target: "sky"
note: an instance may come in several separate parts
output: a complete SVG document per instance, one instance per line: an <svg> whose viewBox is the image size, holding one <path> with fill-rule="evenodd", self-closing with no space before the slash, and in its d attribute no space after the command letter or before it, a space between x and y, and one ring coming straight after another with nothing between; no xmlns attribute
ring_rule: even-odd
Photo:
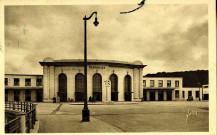
<svg viewBox="0 0 217 135"><path fill-rule="evenodd" d="M91 59L114 60L131 62L139 60L146 66L143 71L143 74L152 73L197 70L208 70L208 6L204 4L172 5L161 4L163 5L146 4L140 9L134 12L127 14L120 14L120 12L128 11L138 7L135 2L135 5L79 5L57 6L5 6L5 74L43 74L43 68L39 63L46 57L51 57L56 60L61 59L83 59L84 33L84 23L83 18L85 15L90 16L92 12L97 11L97 16L99 24L96 28L93 24L95 16L87 21L87 58Z"/></svg>

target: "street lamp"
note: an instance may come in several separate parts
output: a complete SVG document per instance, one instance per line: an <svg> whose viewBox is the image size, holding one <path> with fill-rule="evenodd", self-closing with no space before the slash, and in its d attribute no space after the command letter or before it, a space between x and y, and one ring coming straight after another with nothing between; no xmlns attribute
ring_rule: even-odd
<svg viewBox="0 0 217 135"><path fill-rule="evenodd" d="M95 13L96 17L95 15L95 21L92 23L96 26L100 23L97 20L97 12L93 12L90 16L90 17L87 18L85 14L85 17L83 18L84 22L84 67L85 81L85 85L84 89L85 87L84 91L85 89L84 102L84 107L82 111L82 122L88 122L90 121L89 116L89 111L87 103L87 45L86 45L87 43L86 38L87 40L86 31L86 21L90 19Z"/></svg>
<svg viewBox="0 0 217 135"><path fill-rule="evenodd" d="M199 92L199 102L200 100L200 82L198 82Z"/></svg>

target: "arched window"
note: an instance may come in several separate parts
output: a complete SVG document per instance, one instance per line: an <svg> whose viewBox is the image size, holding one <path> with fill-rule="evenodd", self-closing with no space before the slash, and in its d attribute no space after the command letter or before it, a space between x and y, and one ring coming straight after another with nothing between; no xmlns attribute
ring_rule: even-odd
<svg viewBox="0 0 217 135"><path fill-rule="evenodd" d="M124 85L125 83L124 88L125 92L131 92L131 77L128 75L126 75L124 79Z"/></svg>
<svg viewBox="0 0 217 135"><path fill-rule="evenodd" d="M126 75L124 79L124 85L125 97L125 101L131 101L131 93L132 95L131 90L131 79L130 75Z"/></svg>
<svg viewBox="0 0 217 135"><path fill-rule="evenodd" d="M85 89L84 91L85 87L85 76L83 74L79 73L77 75L76 73L75 80L75 101L84 101L84 93Z"/></svg>
<svg viewBox="0 0 217 135"><path fill-rule="evenodd" d="M60 97L60 101L62 102L66 102L67 100L67 76L65 74L61 73L59 76L59 89L58 96Z"/></svg>
<svg viewBox="0 0 217 135"><path fill-rule="evenodd" d="M111 91L113 92L117 92L118 90L118 78L116 74L112 74L110 77L111 85Z"/></svg>
<svg viewBox="0 0 217 135"><path fill-rule="evenodd" d="M97 97L96 98L96 101L102 101L102 78L100 74L98 73L97 73L93 75L93 96Z"/></svg>
<svg viewBox="0 0 217 135"><path fill-rule="evenodd" d="M76 92L84 92L85 78L86 77L82 74L80 73L76 75L75 80Z"/></svg>
<svg viewBox="0 0 217 135"><path fill-rule="evenodd" d="M118 101L118 78L116 74L112 74L110 77L111 85L111 100L114 101Z"/></svg>

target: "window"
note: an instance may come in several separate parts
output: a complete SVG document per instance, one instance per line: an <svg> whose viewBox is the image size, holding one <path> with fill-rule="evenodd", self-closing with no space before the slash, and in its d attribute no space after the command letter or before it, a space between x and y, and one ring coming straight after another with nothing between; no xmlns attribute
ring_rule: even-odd
<svg viewBox="0 0 217 135"><path fill-rule="evenodd" d="M192 96L192 91L188 91L188 97Z"/></svg>
<svg viewBox="0 0 217 135"><path fill-rule="evenodd" d="M102 78L100 74L96 73L95 75L94 73L93 80L93 92L102 92Z"/></svg>
<svg viewBox="0 0 217 135"><path fill-rule="evenodd" d="M204 88L208 88L208 86L204 86Z"/></svg>
<svg viewBox="0 0 217 135"><path fill-rule="evenodd" d="M14 86L19 86L19 78L14 78Z"/></svg>
<svg viewBox="0 0 217 135"><path fill-rule="evenodd" d="M154 87L154 80L150 80L150 87Z"/></svg>
<svg viewBox="0 0 217 135"><path fill-rule="evenodd" d="M5 86L8 86L8 78L5 78Z"/></svg>
<svg viewBox="0 0 217 135"><path fill-rule="evenodd" d="M167 80L167 87L171 87L171 80Z"/></svg>
<svg viewBox="0 0 217 135"><path fill-rule="evenodd" d="M179 90L175 90L175 98L179 98Z"/></svg>
<svg viewBox="0 0 217 135"><path fill-rule="evenodd" d="M25 81L25 86L31 86L31 79L30 78L26 78Z"/></svg>
<svg viewBox="0 0 217 135"><path fill-rule="evenodd" d="M42 79L36 79L36 86L42 86Z"/></svg>
<svg viewBox="0 0 217 135"><path fill-rule="evenodd" d="M146 87L146 80L143 80L143 87Z"/></svg>
<svg viewBox="0 0 217 135"><path fill-rule="evenodd" d="M19 99L20 91L19 90L15 90L14 93L14 101L17 101L18 103Z"/></svg>
<svg viewBox="0 0 217 135"><path fill-rule="evenodd" d="M184 99L185 97L185 91L182 91L182 95Z"/></svg>
<svg viewBox="0 0 217 135"><path fill-rule="evenodd" d="M199 98L199 91L195 91L196 97L197 98Z"/></svg>
<svg viewBox="0 0 217 135"><path fill-rule="evenodd" d="M175 87L179 87L179 81L177 79L175 82Z"/></svg>
<svg viewBox="0 0 217 135"><path fill-rule="evenodd" d="M158 83L159 81L159 87L163 87L163 80L159 80Z"/></svg>

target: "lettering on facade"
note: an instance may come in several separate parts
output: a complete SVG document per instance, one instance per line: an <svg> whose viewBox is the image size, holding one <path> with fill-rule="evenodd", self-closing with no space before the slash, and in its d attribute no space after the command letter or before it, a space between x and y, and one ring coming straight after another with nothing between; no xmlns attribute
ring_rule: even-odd
<svg viewBox="0 0 217 135"><path fill-rule="evenodd" d="M92 69L105 69L105 67L104 66L100 66L90 65L89 68Z"/></svg>

